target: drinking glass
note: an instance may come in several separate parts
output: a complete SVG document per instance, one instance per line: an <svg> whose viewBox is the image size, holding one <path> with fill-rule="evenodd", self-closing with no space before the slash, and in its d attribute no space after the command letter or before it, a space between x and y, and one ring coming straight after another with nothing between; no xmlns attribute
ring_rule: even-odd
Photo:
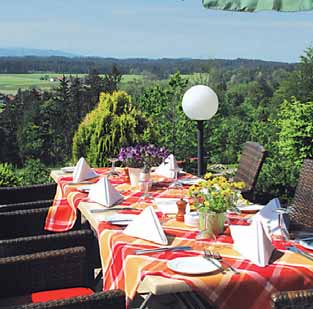
<svg viewBox="0 0 313 309"><path fill-rule="evenodd" d="M110 158L108 159L112 164L112 165L111 169L108 174L108 176L119 176L119 173L116 171L115 166L115 162L120 161L116 158Z"/></svg>
<svg viewBox="0 0 313 309"><path fill-rule="evenodd" d="M288 231L284 223L283 216L284 214L288 214L288 210L285 208L276 208L278 209L274 210L278 215L278 226L279 234L277 235L275 235L275 239L283 241L287 241L290 240L289 232Z"/></svg>
<svg viewBox="0 0 313 309"><path fill-rule="evenodd" d="M150 173L145 173L141 172L139 180L140 186L141 191L143 191L143 193L139 199L138 201L139 205L148 204L153 204L154 200L153 196L150 194L149 193L149 189L151 186L152 182L150 177Z"/></svg>
<svg viewBox="0 0 313 309"><path fill-rule="evenodd" d="M180 170L181 172L181 169L177 167L175 168L170 169L171 173L172 171L174 176L173 178L173 182L169 185L169 188L174 189L183 189L183 185L178 181L178 174Z"/></svg>

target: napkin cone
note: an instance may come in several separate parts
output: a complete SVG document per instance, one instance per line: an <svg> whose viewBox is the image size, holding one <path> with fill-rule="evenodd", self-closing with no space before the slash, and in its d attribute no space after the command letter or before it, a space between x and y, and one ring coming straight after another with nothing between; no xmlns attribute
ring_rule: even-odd
<svg viewBox="0 0 313 309"><path fill-rule="evenodd" d="M266 233L263 225L260 220L253 220L251 225L247 226L239 225L231 225L230 228L232 237L234 241L234 247L241 255L243 257L250 260L253 263L261 267L264 267L268 265L271 256L274 249L271 240Z"/></svg>
<svg viewBox="0 0 313 309"><path fill-rule="evenodd" d="M177 163L174 155L172 154L170 154L161 165L158 166L155 171L158 175L173 179L175 177L175 173L174 170L178 168L178 164Z"/></svg>
<svg viewBox="0 0 313 309"><path fill-rule="evenodd" d="M265 231L268 235L268 237L271 237L271 235L280 234L279 223L279 218L278 214L275 210L281 207L281 206L280 202L278 198L274 198L255 215L253 219L254 220L256 219L261 221L266 228ZM282 224L285 225L285 221L283 221Z"/></svg>
<svg viewBox="0 0 313 309"><path fill-rule="evenodd" d="M163 245L167 245L168 241L158 218L152 206L149 206L143 210L126 228L123 232L129 236L141 238L155 243Z"/></svg>
<svg viewBox="0 0 313 309"><path fill-rule="evenodd" d="M92 178L96 177L99 175L92 169L91 169L85 158L81 157L77 163L74 170L73 175L73 182L79 182Z"/></svg>
<svg viewBox="0 0 313 309"><path fill-rule="evenodd" d="M92 185L92 187L90 191L88 196L91 200L96 202L107 207L109 207L115 204L123 199L123 196L114 188L110 182L107 177L103 177L94 185Z"/></svg>

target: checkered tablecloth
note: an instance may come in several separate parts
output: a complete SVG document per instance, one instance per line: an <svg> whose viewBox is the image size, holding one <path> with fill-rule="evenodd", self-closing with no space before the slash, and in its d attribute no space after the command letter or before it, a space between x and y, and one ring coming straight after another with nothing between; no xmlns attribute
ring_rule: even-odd
<svg viewBox="0 0 313 309"><path fill-rule="evenodd" d="M117 288L125 290L129 301L134 298L139 283L148 275L155 275L184 281L195 291L204 297L210 303L215 305L219 308L270 308L270 294L278 291L304 289L313 287L313 262L299 255L285 250L283 244L276 243L278 249L273 256L273 263L266 267L259 267L244 259L233 249L231 236L220 236L216 242L194 240L196 232L174 226L170 227L174 220L168 222L165 230L173 246L187 245L192 247L193 251L185 251L154 253L143 255L135 255L135 249L158 247L150 242L130 237L117 230L103 230L100 237L100 251L104 278L103 282L105 290ZM228 263L237 268L241 274L235 274L229 271L225 273L218 272L206 275L191 276L175 273L167 267L167 262L178 257L182 257L202 255L204 248L209 248L220 253Z"/></svg>
<svg viewBox="0 0 313 309"><path fill-rule="evenodd" d="M215 244L207 240L195 240L198 229L188 227L182 223L167 217L162 217L163 227L171 245L190 245L194 250L181 252L166 252L141 255L135 255L135 249L154 248L159 246L148 241L124 235L121 228L104 222L99 224L98 231L104 281L103 285L105 289L119 288L125 291L129 301L133 298L140 282L146 275L156 275L168 278L172 278L183 281L207 299L211 303L216 305L220 308L269 308L270 293L280 291L313 288L313 262L299 255L285 250L285 244L275 243L277 250L274 256L273 263L266 267L259 267L244 259L233 249L231 236L220 236ZM72 228L76 219L76 209L81 201L87 201L87 194L78 191L77 186L68 184L72 181L72 177L61 177L58 183L57 195L46 219L46 229L54 231L65 231ZM203 255L203 250L209 246L220 253L224 257L225 261L237 268L241 274L225 273L216 273L198 276L189 276L173 272L167 266L167 262L172 259L178 257ZM142 193L129 185L126 173L119 177L110 179L111 183L122 192L125 198L122 205L138 207L137 202ZM181 197L185 190L168 190L168 183L159 183L157 187L153 187L151 193L156 197ZM107 174L108 169L98 169L97 173L103 175ZM190 174L183 177L191 177Z"/></svg>
<svg viewBox="0 0 313 309"><path fill-rule="evenodd" d="M77 210L78 206L81 201L88 201L88 194L79 191L79 186L84 184L72 184L72 177L65 176L59 178L56 195L53 204L49 209L45 224L45 229L50 231L61 232L70 230L75 224L77 216ZM133 187L129 184L128 176L125 170L120 169L120 177L110 177L109 179L112 185L116 187L121 192L125 199L120 204L120 206L130 206L135 205L142 194L139 190ZM188 190L167 190L170 180L156 175L152 175L152 180L159 180L152 188L150 192L154 197L179 197L186 196ZM95 171L101 176L97 178L88 180L88 182L92 182L96 183L102 177L108 174L110 168L99 168ZM185 174L180 178L189 178L194 177L190 174ZM136 205L137 209L140 206Z"/></svg>

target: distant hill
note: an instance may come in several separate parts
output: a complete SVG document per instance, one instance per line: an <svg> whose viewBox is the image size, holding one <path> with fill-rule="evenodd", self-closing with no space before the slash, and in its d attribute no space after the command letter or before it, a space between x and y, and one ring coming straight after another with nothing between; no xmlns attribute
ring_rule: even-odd
<svg viewBox="0 0 313 309"><path fill-rule="evenodd" d="M0 57L23 57L28 56L47 57L54 56L65 57L69 57L71 58L79 56L74 54L57 50L36 49L22 48L0 48Z"/></svg>
<svg viewBox="0 0 313 309"><path fill-rule="evenodd" d="M1 49L0 51L0 73L10 73L14 74L21 73L49 72L74 74L87 73L91 70L95 69L102 74L110 72L113 65L117 66L119 71L123 74L144 74L148 72L160 78L167 78L169 75L179 71L184 74L207 72L214 67L221 68L228 70L260 70L264 71L276 69L293 70L297 64L291 64L279 62L274 62L258 60L240 59L229 60L217 59L191 59L179 58L175 59L169 58L158 59L136 58L124 59L92 57L64 57L60 56L40 57L36 56L14 57L1 57Z"/></svg>

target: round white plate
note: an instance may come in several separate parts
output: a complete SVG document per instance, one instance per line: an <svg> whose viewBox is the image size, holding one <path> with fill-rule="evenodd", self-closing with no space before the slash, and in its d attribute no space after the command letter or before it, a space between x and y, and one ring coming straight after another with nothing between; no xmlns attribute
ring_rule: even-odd
<svg viewBox="0 0 313 309"><path fill-rule="evenodd" d="M313 238L308 238L310 239L305 239L299 240L299 244L305 248L311 250L313 250Z"/></svg>
<svg viewBox="0 0 313 309"><path fill-rule="evenodd" d="M191 179L185 178L187 179L182 179L178 180L178 182L184 185L192 185L197 184L204 179L198 178L189 178Z"/></svg>
<svg viewBox="0 0 313 309"><path fill-rule="evenodd" d="M69 167L65 167L61 168L61 171L65 173L73 173L75 168L74 166L67 166Z"/></svg>
<svg viewBox="0 0 313 309"><path fill-rule="evenodd" d="M214 259L207 259L201 256L195 256L193 257L186 257L176 258L167 262L167 267L172 270L179 273L191 275L197 275L209 273L214 272L220 269L221 265L220 262Z"/></svg>
<svg viewBox="0 0 313 309"><path fill-rule="evenodd" d="M82 185L77 187L77 190L81 192L89 192L91 189L93 185L93 184L91 185Z"/></svg>
<svg viewBox="0 0 313 309"><path fill-rule="evenodd" d="M264 206L265 205L252 204L254 205L238 206L236 207L243 213L254 213L260 211Z"/></svg>
<svg viewBox="0 0 313 309"><path fill-rule="evenodd" d="M131 222L132 222L136 215L132 214L112 214L114 215L107 216L105 219L106 222L116 225L120 225L122 226L127 225Z"/></svg>

